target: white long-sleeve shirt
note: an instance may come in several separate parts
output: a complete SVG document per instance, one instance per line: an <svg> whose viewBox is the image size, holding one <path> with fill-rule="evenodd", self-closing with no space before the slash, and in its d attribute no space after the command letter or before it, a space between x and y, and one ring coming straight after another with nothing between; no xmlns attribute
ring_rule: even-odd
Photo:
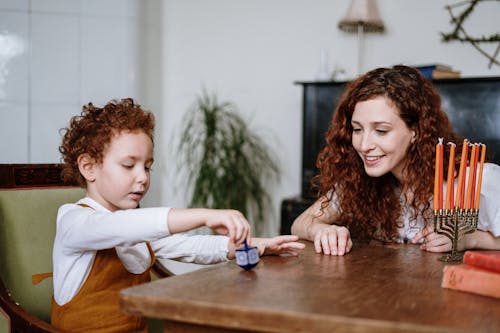
<svg viewBox="0 0 500 333"><path fill-rule="evenodd" d="M145 242L150 242L156 257L205 264L227 261L228 243L228 238L224 236L170 234L167 223L169 208L143 208L111 212L95 201L87 197L74 204L66 204L60 207L57 217L56 234L53 251L53 270L54 298L59 305L63 305L71 300L81 288L89 274L97 251L103 249L116 248L117 254L124 266L129 272L137 274L145 271L151 263L150 255ZM77 204L85 204L92 208L83 207Z"/></svg>

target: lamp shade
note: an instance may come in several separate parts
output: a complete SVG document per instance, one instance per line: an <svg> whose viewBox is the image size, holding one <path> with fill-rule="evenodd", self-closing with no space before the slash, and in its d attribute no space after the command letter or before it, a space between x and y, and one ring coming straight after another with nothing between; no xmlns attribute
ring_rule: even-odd
<svg viewBox="0 0 500 333"><path fill-rule="evenodd" d="M348 32L357 32L359 27L362 27L364 32L383 32L385 27L383 22L379 14L375 0L351 0L349 8L344 18L338 24L339 29Z"/></svg>

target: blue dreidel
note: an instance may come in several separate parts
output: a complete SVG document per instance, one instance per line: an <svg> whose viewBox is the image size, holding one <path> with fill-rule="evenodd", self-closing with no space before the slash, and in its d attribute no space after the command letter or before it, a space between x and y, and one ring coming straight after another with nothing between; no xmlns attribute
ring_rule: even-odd
<svg viewBox="0 0 500 333"><path fill-rule="evenodd" d="M245 239L244 247L235 250L236 261L239 266L246 270L250 270L251 269L257 265L259 261L259 256L258 249L256 246L252 247L249 247Z"/></svg>

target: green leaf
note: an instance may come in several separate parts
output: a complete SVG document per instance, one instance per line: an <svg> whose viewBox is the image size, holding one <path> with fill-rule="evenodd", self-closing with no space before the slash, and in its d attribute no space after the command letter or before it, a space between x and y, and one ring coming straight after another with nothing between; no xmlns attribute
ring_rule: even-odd
<svg viewBox="0 0 500 333"><path fill-rule="evenodd" d="M252 131L245 120L241 116L236 105L231 102L219 102L215 94L210 95L204 90L189 109L184 118L181 133L180 142L177 150L179 159L178 166L187 172L187 186L192 190L192 194L189 205L193 207L222 208L238 209L252 222L257 234L261 233L266 213L271 207L272 200L267 187L274 182L279 182L280 169L275 154L262 138Z"/></svg>

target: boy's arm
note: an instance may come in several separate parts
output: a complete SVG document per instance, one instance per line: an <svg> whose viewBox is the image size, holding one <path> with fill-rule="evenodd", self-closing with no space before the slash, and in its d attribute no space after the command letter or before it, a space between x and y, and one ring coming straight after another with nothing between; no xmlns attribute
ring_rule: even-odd
<svg viewBox="0 0 500 333"><path fill-rule="evenodd" d="M250 225L241 212L234 210L226 210L198 208L190 208L186 209L172 208L169 212L167 220L168 229L171 234L182 232L194 229L202 226L206 226L214 230L223 235L227 235L232 243L238 245L243 244L244 240L250 237Z"/></svg>
<svg viewBox="0 0 500 333"><path fill-rule="evenodd" d="M295 256L299 256L297 250L301 250L305 248L305 244L298 242L299 237L295 235L283 235L270 238L252 238L251 241L252 246L259 246L259 253L262 255L270 255L289 254Z"/></svg>
<svg viewBox="0 0 500 333"><path fill-rule="evenodd" d="M305 244L296 241L299 240L298 236L292 235L283 235L270 238L251 238L248 245L258 247L259 255L270 255L289 254L293 256L297 256L299 254L296 250L301 250L305 248ZM228 259L234 259L236 247L233 242L228 242Z"/></svg>

